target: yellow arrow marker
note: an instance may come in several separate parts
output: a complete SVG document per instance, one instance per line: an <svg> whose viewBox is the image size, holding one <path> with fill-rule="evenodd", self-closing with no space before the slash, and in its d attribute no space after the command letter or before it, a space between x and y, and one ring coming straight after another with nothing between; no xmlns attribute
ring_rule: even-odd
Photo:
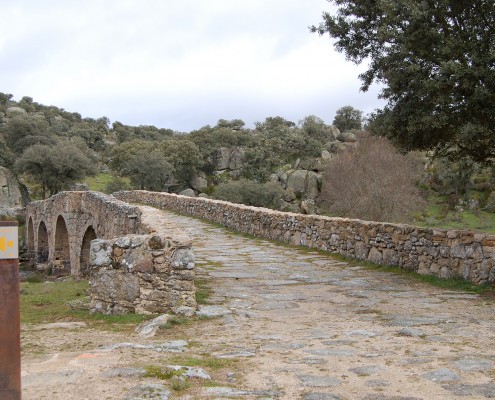
<svg viewBox="0 0 495 400"><path fill-rule="evenodd" d="M5 237L0 237L0 251L6 251L6 241Z"/></svg>

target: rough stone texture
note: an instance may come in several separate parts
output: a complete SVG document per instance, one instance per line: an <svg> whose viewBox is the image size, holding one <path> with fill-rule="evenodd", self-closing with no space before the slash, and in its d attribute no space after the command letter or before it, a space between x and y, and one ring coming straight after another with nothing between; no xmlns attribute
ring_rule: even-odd
<svg viewBox="0 0 495 400"><path fill-rule="evenodd" d="M3 167L0 167L0 208L8 208L19 207L24 205L23 197L21 192L19 183L13 174L7 169Z"/></svg>
<svg viewBox="0 0 495 400"><path fill-rule="evenodd" d="M495 235L478 233L466 230L449 230L422 228L409 225L374 222L350 219L288 213L230 203L218 200L185 197L172 194L141 191L127 191L114 194L117 198L126 201L143 203L203 218L228 227L236 231L284 242L294 245L300 245L385 264L396 265L402 268L420 273L442 277L461 277L474 283L479 284L495 281Z"/></svg>
<svg viewBox="0 0 495 400"><path fill-rule="evenodd" d="M286 189L294 192L297 197L302 198L310 199L314 199L319 195L318 183L321 178L319 175L312 171L304 170L296 170L294 171L288 171L287 176Z"/></svg>
<svg viewBox="0 0 495 400"><path fill-rule="evenodd" d="M50 267L55 267L58 261L67 264L67 272L76 276L80 276L80 269L81 253L84 235L90 227L94 230L97 238L108 239L129 234L141 233L140 212L138 207L132 206L114 198L97 192L85 191L81 192L62 192L46 200L32 202L26 207L27 246L29 255L37 261L47 261ZM70 258L65 260L55 260L56 256L55 246L57 221L60 216L63 220L68 232L67 244L69 248ZM43 227L46 227L47 241L45 244L39 234ZM47 260L39 260L42 254L46 255Z"/></svg>
<svg viewBox="0 0 495 400"><path fill-rule="evenodd" d="M222 147L218 149L215 155L215 171L230 170L236 170L240 169L243 165L244 160L245 156L245 149L241 147L234 147L232 148Z"/></svg>
<svg viewBox="0 0 495 400"><path fill-rule="evenodd" d="M148 235L132 235L125 238L119 238L106 240L98 239L92 241L91 246L90 278L91 298L90 309L94 312L99 312L107 314L117 314L136 313L140 314L169 312L178 307L196 307L194 280L194 259L191 248L191 242L176 240L167 235L152 234Z"/></svg>

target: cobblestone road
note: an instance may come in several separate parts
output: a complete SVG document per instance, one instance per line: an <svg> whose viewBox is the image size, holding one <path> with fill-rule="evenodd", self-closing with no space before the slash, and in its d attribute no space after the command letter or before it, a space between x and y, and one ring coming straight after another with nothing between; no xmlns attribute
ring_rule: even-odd
<svg viewBox="0 0 495 400"><path fill-rule="evenodd" d="M468 293L444 290L414 281L408 276L384 273L351 266L318 252L282 246L266 241L244 237L196 220L169 214L169 218L186 229L192 237L199 273L206 275L214 290L213 303L227 314L218 322L221 329L201 337L201 341L208 342L214 355L221 357L249 357L252 369L244 373L242 390L267 391L258 395L291 399L454 399L461 398L478 399L495 397L494 364L495 315L493 302Z"/></svg>
<svg viewBox="0 0 495 400"><path fill-rule="evenodd" d="M23 327L23 400L93 400L194 399L395 400L485 399L495 397L495 310L493 301L468 293L444 290L414 281L408 276L373 271L339 262L328 255L305 249L292 248L235 234L210 224L143 206L145 220L165 225L172 222L182 226L193 238L198 277L208 283L213 292L208 304L201 307L199 315L217 316L170 329L161 329L154 338L143 338L133 331L112 331L77 322ZM194 386L184 391L175 391L169 380L160 380L146 374L146 366L166 366L170 363L188 362L192 359L210 360L202 366L213 381L194 381ZM211 360L230 360L226 368L215 370Z"/></svg>

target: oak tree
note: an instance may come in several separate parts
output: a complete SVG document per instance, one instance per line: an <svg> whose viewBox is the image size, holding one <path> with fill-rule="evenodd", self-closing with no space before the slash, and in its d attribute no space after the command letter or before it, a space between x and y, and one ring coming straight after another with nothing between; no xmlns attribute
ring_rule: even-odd
<svg viewBox="0 0 495 400"><path fill-rule="evenodd" d="M467 157L475 161L484 162L495 156L495 3L491 0L329 0L338 7L335 13L324 12L321 25L311 27L312 31L322 34L327 33L336 40L335 47L355 63L370 62L367 71L360 75L365 92L374 81L384 84L380 97L388 101L386 106L372 115L369 127L372 131L388 137L405 149L428 149L453 158Z"/></svg>

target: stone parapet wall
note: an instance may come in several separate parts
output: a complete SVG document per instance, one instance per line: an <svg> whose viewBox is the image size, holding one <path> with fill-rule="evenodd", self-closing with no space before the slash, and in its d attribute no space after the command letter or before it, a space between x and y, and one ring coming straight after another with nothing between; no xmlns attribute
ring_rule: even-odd
<svg viewBox="0 0 495 400"><path fill-rule="evenodd" d="M194 279L194 259L191 247L191 241L174 239L170 234L166 235L157 233L148 235L133 235L107 240L98 239L92 241L90 253L91 260L90 265L91 311L109 314L118 314L135 313L142 314L171 312L188 314L193 313L196 307Z"/></svg>
<svg viewBox="0 0 495 400"><path fill-rule="evenodd" d="M202 198L194 198L165 193L142 191L122 191L113 196L127 202L137 202L202 218L225 226L236 231L250 234L259 237L277 240L294 245L302 245L381 264L395 265L405 269L444 278L461 277L474 283L481 284L495 282L495 235L474 232L466 230L449 230L422 228L409 225L374 222L350 219L288 213Z"/></svg>

